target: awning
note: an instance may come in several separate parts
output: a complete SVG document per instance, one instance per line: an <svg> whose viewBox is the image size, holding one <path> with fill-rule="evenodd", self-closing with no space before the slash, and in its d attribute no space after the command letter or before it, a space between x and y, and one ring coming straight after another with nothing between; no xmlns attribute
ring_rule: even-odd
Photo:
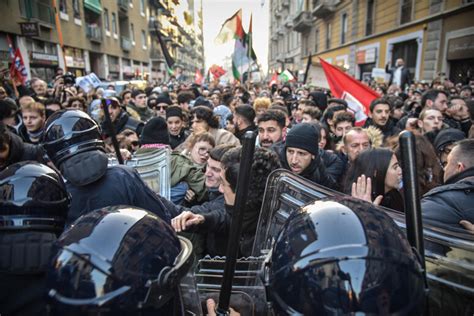
<svg viewBox="0 0 474 316"><path fill-rule="evenodd" d="M98 14L100 14L102 13L102 9L101 5L100 0L84 0L84 7Z"/></svg>

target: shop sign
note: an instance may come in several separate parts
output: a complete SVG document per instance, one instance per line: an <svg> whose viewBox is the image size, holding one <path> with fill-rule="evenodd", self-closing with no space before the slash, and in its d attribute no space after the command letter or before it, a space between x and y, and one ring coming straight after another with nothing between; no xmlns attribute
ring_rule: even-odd
<svg viewBox="0 0 474 316"><path fill-rule="evenodd" d="M20 22L19 25L20 25L21 35L27 37L36 37L40 35L38 23L36 22Z"/></svg>
<svg viewBox="0 0 474 316"><path fill-rule="evenodd" d="M458 38L450 39L448 43L448 47L447 58L448 60L467 59L471 59L474 54L474 35L470 35L461 37Z"/></svg>
<svg viewBox="0 0 474 316"><path fill-rule="evenodd" d="M34 64L53 65L58 65L58 56L56 55L48 54L44 53L32 52L30 54L30 63Z"/></svg>
<svg viewBox="0 0 474 316"><path fill-rule="evenodd" d="M365 50L361 50L356 53L356 60L357 64L364 64L371 63L375 63L376 59L376 50L377 50L374 46L374 48L367 49Z"/></svg>

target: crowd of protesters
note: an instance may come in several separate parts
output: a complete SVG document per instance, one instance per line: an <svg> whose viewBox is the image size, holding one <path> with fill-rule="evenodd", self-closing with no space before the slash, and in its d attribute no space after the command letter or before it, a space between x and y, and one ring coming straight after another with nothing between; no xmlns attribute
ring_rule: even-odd
<svg viewBox="0 0 474 316"><path fill-rule="evenodd" d="M367 120L359 125L347 101L331 97L330 91L295 83L286 83L268 87L262 84L236 85L207 84L203 86L172 81L166 84L150 85L143 89L130 85L119 91L112 85L86 92L74 84L70 74L58 69L56 77L50 83L35 77L25 85L13 86L7 83L0 87L0 171L18 161L33 160L52 165L41 146L45 123L53 113L67 109L86 112L100 126L107 153L114 155L111 137L114 128L122 157L126 160L137 154L157 149L170 150L171 198L174 206L172 224L176 231L190 234L198 252L219 255L225 254L225 236L228 231L235 195L241 139L247 130L257 132L257 149L252 167L251 195L244 220L242 254L249 254L255 231L267 176L272 170L283 168L325 187L403 212L404 204L402 171L399 163L398 134L406 129L416 134L417 152L417 166L424 219L431 224L454 230L472 230L474 219L474 128L472 124L474 112L473 86L454 84L447 80L436 79L429 83L411 83L402 72L392 85L374 84L373 88L381 95L370 104ZM102 100L109 99L108 110L112 124L107 122ZM397 85L402 77L403 85Z"/></svg>

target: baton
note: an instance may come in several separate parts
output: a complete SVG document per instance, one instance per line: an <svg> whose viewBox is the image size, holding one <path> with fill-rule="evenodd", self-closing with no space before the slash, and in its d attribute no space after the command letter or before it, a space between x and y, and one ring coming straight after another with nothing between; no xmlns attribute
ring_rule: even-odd
<svg viewBox="0 0 474 316"><path fill-rule="evenodd" d="M232 215L232 222L230 228L225 264L224 268L222 285L220 290L218 306L216 310L216 315L229 315L229 305L232 288L232 283L234 275L239 248L239 244L242 228L243 216L247 199L250 175L255 148L256 134L249 131L244 134L242 141L242 148L240 160L240 166L236 190L236 196L233 214Z"/></svg>
<svg viewBox="0 0 474 316"><path fill-rule="evenodd" d="M416 248L422 260L421 265L425 271L424 245L423 236L423 230L419 192L418 179L416 167L416 151L415 149L416 143L414 134L408 131L404 131L400 135L399 139L400 143L402 169L405 197L405 211L407 236L408 240L412 247Z"/></svg>
<svg viewBox="0 0 474 316"><path fill-rule="evenodd" d="M123 165L124 163L123 159L121 155L119 145L116 137L116 133L115 128L111 120L109 110L108 112L108 107L109 107L112 101L108 99L102 99L102 103L104 112L105 120L105 125L107 129L107 132L111 138L112 142L116 155L119 164Z"/></svg>

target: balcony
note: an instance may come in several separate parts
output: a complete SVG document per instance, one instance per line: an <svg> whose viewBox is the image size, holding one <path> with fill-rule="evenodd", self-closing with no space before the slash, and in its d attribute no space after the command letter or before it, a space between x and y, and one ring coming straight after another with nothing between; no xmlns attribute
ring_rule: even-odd
<svg viewBox="0 0 474 316"><path fill-rule="evenodd" d="M340 2L340 0L317 0L313 2L313 8L312 15L318 18L324 18L332 14L336 11L336 7Z"/></svg>
<svg viewBox="0 0 474 316"><path fill-rule="evenodd" d="M158 9L167 9L166 1L162 0L149 0L150 6L154 7Z"/></svg>
<svg viewBox="0 0 474 316"><path fill-rule="evenodd" d="M102 31L100 26L96 24L87 24L86 27L86 35L89 40L93 42L100 43L102 42Z"/></svg>
<svg viewBox="0 0 474 316"><path fill-rule="evenodd" d="M290 15L288 15L284 23L285 27L290 28L290 30L293 26L293 17L290 13Z"/></svg>
<svg viewBox="0 0 474 316"><path fill-rule="evenodd" d="M119 9L119 13L127 13L129 8L129 0L117 0L117 4Z"/></svg>
<svg viewBox="0 0 474 316"><path fill-rule="evenodd" d="M120 40L122 50L127 51L125 52L130 52L132 48L132 44L131 40L127 37L123 36L121 36L121 42Z"/></svg>
<svg viewBox="0 0 474 316"><path fill-rule="evenodd" d="M29 20L31 19L36 20L49 24L54 24L54 12L53 8L49 3L49 1L33 0L20 0L19 3L21 15L25 17Z"/></svg>
<svg viewBox="0 0 474 316"><path fill-rule="evenodd" d="M161 24L157 18L155 17L150 17L149 22L148 20L148 25L149 31L153 33L160 30L161 28ZM156 22L156 26L155 28L155 24Z"/></svg>
<svg viewBox="0 0 474 316"><path fill-rule="evenodd" d="M308 11L301 11L293 20L293 30L297 32L304 32L310 30L310 29L312 25L312 20L311 13Z"/></svg>
<svg viewBox="0 0 474 316"><path fill-rule="evenodd" d="M283 0L281 4L283 8L284 7L289 8L290 4L290 0Z"/></svg>

